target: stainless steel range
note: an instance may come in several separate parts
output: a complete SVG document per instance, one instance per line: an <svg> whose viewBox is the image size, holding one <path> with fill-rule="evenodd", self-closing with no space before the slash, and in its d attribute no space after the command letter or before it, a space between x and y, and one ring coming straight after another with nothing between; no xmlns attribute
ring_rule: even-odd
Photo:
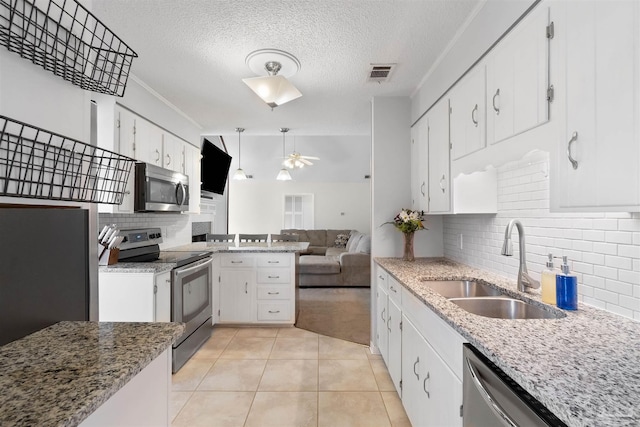
<svg viewBox="0 0 640 427"><path fill-rule="evenodd" d="M210 338L212 330L212 261L211 252L205 251L161 251L159 245L163 242L160 228L147 228L143 229L121 230L119 235L124 235L125 239L120 247L119 262L152 262L175 263L176 267L172 270L171 279L171 321L186 323L185 333L176 342L173 346L172 356L172 372L177 372L201 346Z"/></svg>

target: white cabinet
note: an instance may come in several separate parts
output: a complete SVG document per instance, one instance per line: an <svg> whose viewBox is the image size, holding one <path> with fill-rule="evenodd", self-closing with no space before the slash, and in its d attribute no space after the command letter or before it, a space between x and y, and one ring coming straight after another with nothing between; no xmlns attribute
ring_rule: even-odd
<svg viewBox="0 0 640 427"><path fill-rule="evenodd" d="M402 357L402 318L401 303L395 301L390 293L388 301L388 317L387 321L388 331L388 357L386 361L388 370L397 392L401 397L402 393L401 387L402 373L401 369ZM390 292L392 292L390 287Z"/></svg>
<svg viewBox="0 0 640 427"><path fill-rule="evenodd" d="M163 168L163 130L152 123L140 117L136 117L135 123L136 143L136 156L137 160L152 164Z"/></svg>
<svg viewBox="0 0 640 427"><path fill-rule="evenodd" d="M486 146L486 89L485 64L480 64L475 67L452 89L449 97L450 107L450 131L451 153L452 161L479 150Z"/></svg>
<svg viewBox="0 0 640 427"><path fill-rule="evenodd" d="M462 404L462 382L452 371L407 317L403 315L403 392L402 401L412 425L424 427L455 426L462 426L461 408Z"/></svg>
<svg viewBox="0 0 640 427"><path fill-rule="evenodd" d="M293 324L295 320L295 253L278 253L270 254L242 253L232 254L220 254L219 274L214 295L219 295L217 307L219 323L270 324Z"/></svg>
<svg viewBox="0 0 640 427"><path fill-rule="evenodd" d="M451 203L450 184L451 186L450 167L449 117L449 106L448 99L442 99L431 109L427 115L428 125L428 165L429 213L446 213L450 211Z"/></svg>
<svg viewBox="0 0 640 427"><path fill-rule="evenodd" d="M162 141L162 167L171 170L185 174L185 165L184 150L185 144L182 140L167 132L163 132Z"/></svg>
<svg viewBox="0 0 640 427"><path fill-rule="evenodd" d="M547 98L549 67L548 61L549 43L547 36L547 27L549 23L549 9L545 6L538 6L517 25L487 56L487 85L486 100L487 122L487 138L490 144L493 144L530 129L547 121L549 116L549 107Z"/></svg>
<svg viewBox="0 0 640 427"><path fill-rule="evenodd" d="M422 117L411 129L411 177L412 209L417 210L428 211L429 207L428 200L428 128L428 121L426 117Z"/></svg>
<svg viewBox="0 0 640 427"><path fill-rule="evenodd" d="M118 322L122 321L131 322L165 322L171 320L171 270L161 273L130 273L100 272L99 277L99 321Z"/></svg>
<svg viewBox="0 0 640 427"><path fill-rule="evenodd" d="M200 211L200 203L201 199L200 195L201 181L200 183L201 175L201 152L199 148L185 142L184 147L184 172L189 178L189 212L198 214Z"/></svg>
<svg viewBox="0 0 640 427"><path fill-rule="evenodd" d="M98 145L112 149L121 154L131 158L136 158L135 129L135 115L129 111L116 104L113 113L113 133L106 133L110 139L113 134L113 146L110 146L109 141L98 141ZM115 205L99 204L99 211L106 213L134 213L134 189L135 167L132 166L121 205ZM100 127L103 122L99 122ZM101 132L98 137L102 137Z"/></svg>
<svg viewBox="0 0 640 427"><path fill-rule="evenodd" d="M378 274L376 280L377 285L376 290L376 332L377 346L384 361L386 362L388 358L389 334L387 325L388 311L388 297L386 283L388 275L381 268L377 267Z"/></svg>
<svg viewBox="0 0 640 427"><path fill-rule="evenodd" d="M640 128L640 84L638 71L640 67L640 3L632 1L586 2L558 2L551 5L562 62L558 77L566 94L565 122L561 132L556 152L557 173L551 172L553 181L551 198L552 210L640 211Z"/></svg>

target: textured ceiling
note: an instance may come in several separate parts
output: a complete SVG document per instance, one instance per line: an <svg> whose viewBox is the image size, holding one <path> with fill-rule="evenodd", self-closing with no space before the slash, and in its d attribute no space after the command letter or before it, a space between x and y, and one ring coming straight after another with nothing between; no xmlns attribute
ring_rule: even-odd
<svg viewBox="0 0 640 427"><path fill-rule="evenodd" d="M250 135L277 135L279 127L288 127L307 135L365 135L370 133L370 101L372 96L407 96L411 94L468 16L482 0L335 0L295 1L271 0L93 0L93 11L101 20L139 54L133 65L132 73L202 126L202 134L232 134L235 127L245 127ZM275 47L297 56L302 65L301 70L289 80L303 93L303 97L271 111L240 79L254 76L245 63L245 58L252 50ZM371 63L398 63L388 83L367 82L367 74Z"/></svg>

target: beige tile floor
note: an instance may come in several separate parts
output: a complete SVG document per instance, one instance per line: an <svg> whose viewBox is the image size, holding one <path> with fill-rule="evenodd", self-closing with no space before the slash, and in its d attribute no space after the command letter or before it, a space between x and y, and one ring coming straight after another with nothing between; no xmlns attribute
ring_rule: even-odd
<svg viewBox="0 0 640 427"><path fill-rule="evenodd" d="M381 356L371 354L368 347L295 328L232 328L216 327L212 337L173 378L171 409L172 426L301 427L349 427L353 426L380 427L402 427L410 425Z"/></svg>

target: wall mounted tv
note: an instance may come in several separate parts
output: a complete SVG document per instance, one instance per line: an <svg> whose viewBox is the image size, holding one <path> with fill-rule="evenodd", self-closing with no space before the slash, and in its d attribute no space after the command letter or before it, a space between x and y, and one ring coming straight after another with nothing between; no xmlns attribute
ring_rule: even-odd
<svg viewBox="0 0 640 427"><path fill-rule="evenodd" d="M201 193L206 196L212 193L223 195L225 189L232 157L206 139L204 139L201 151Z"/></svg>

